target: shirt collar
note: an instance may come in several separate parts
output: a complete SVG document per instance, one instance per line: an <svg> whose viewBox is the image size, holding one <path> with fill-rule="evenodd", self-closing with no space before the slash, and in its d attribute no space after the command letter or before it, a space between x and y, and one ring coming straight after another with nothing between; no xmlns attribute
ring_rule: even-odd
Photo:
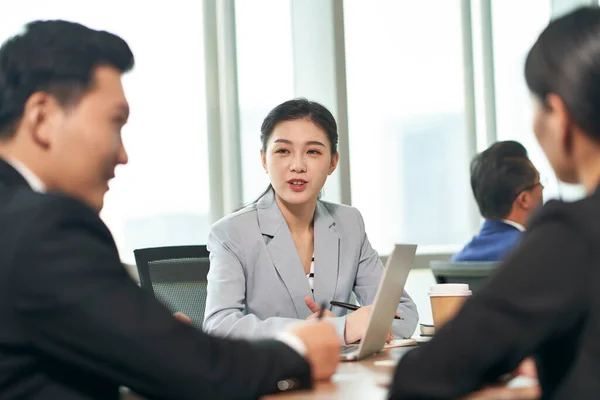
<svg viewBox="0 0 600 400"><path fill-rule="evenodd" d="M13 167L27 182L32 189L37 192L41 193L45 193L46 189L44 184L39 177L32 172L27 166L15 158L8 157L4 160Z"/></svg>
<svg viewBox="0 0 600 400"><path fill-rule="evenodd" d="M526 231L526 228L522 225L516 222L509 220L504 219L504 220L501 221L504 222L504 223L512 226L519 230L519 231L524 232Z"/></svg>

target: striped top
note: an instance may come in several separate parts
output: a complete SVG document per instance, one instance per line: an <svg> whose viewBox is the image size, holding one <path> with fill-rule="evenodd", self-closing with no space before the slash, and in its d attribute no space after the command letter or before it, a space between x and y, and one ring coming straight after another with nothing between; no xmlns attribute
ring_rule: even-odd
<svg viewBox="0 0 600 400"><path fill-rule="evenodd" d="M306 275L307 278L312 292L314 293L313 285L314 275L314 253L311 261L310 270L309 274Z"/></svg>

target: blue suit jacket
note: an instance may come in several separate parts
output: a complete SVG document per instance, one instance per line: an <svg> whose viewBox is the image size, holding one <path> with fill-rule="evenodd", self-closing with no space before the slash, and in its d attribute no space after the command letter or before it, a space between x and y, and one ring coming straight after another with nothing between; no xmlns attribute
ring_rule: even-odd
<svg viewBox="0 0 600 400"><path fill-rule="evenodd" d="M508 255L519 242L523 233L513 226L504 222L496 220L486 220L483 225L478 235L473 238L461 251L452 257L452 261L501 261Z"/></svg>
<svg viewBox="0 0 600 400"><path fill-rule="evenodd" d="M271 191L256 203L222 219L213 226L209 236L210 264L204 325L204 330L212 334L242 338L262 338L274 336L286 326L304 319L312 314L305 303L304 296L312 296L311 290L288 226ZM337 317L330 319L342 339L344 335L346 309L329 306L331 300L348 302L353 291L361 304L368 305L373 303L384 267L368 240L361 214L353 207L318 201L314 218L314 251L315 259L314 298L317 304L325 303ZM414 333L418 319L416 306L405 291L396 312L405 319L393 321L392 330L396 336L409 337Z"/></svg>

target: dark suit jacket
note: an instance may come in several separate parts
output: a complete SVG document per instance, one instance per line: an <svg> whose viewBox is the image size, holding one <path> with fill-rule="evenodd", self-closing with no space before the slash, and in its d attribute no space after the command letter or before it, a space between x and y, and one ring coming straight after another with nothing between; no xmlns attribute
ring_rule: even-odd
<svg viewBox="0 0 600 400"><path fill-rule="evenodd" d="M535 356L544 399L600 399L600 189L592 195L575 203L549 202L532 221L521 243L507 259L484 289L467 301L458 316L439 331L431 342L407 354L399 363L391 392L391 399L453 399L470 392L512 370L527 356Z"/></svg>
<svg viewBox="0 0 600 400"><path fill-rule="evenodd" d="M458 253L452 257L452 261L460 262L467 261L502 261L513 250L522 238L523 233L513 226L502 221L494 220L485 220L479 233Z"/></svg>
<svg viewBox="0 0 600 400"><path fill-rule="evenodd" d="M277 392L279 381L288 380L281 387L307 388L311 386L309 364L289 347L277 341L249 342L214 338L175 320L169 312L150 295L138 288L123 269L111 234L95 212L78 201L62 195L35 193L12 167L0 159L0 399L118 399L118 386L123 385L149 398L172 399L204 399L255 398L264 393Z"/></svg>

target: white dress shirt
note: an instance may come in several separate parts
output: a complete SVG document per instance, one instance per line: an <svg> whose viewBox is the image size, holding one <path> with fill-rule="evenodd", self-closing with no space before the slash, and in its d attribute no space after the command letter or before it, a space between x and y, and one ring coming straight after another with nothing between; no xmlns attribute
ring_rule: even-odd
<svg viewBox="0 0 600 400"><path fill-rule="evenodd" d="M306 345L295 335L289 332L283 331L275 335L275 339L280 341L290 347L302 356L305 357L307 352Z"/></svg>
<svg viewBox="0 0 600 400"><path fill-rule="evenodd" d="M42 193L46 192L45 186L41 179L36 175L24 164L20 161L14 158L8 157L3 159L14 168L27 182L32 189L37 192Z"/></svg>
<svg viewBox="0 0 600 400"><path fill-rule="evenodd" d="M512 226L519 230L519 231L524 232L526 231L526 228L522 225L516 222L508 220L507 221L506 219L501 221L504 222L504 223Z"/></svg>

